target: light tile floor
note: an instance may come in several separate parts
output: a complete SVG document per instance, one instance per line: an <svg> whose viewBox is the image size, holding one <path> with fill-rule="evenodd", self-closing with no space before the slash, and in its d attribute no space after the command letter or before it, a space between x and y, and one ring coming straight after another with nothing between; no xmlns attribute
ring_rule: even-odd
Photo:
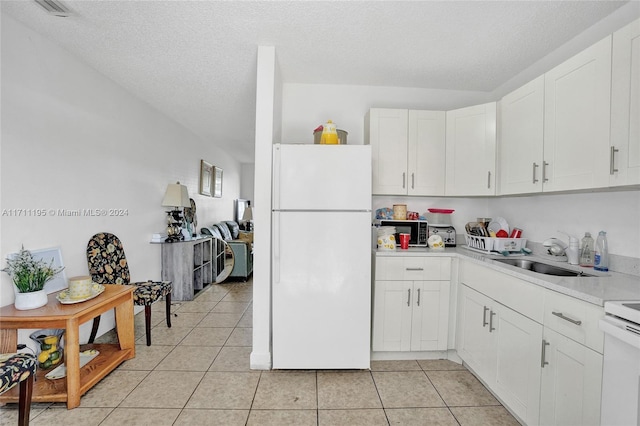
<svg viewBox="0 0 640 426"><path fill-rule="evenodd" d="M145 344L143 314L136 315L136 358L124 363L83 396L79 408L68 411L63 403L34 404L31 413L31 425L155 425L279 425L342 425L346 426L367 425L519 425L516 421L468 370L447 360L373 361L371 371L251 371L249 366L252 338L252 281L245 283L233 282L209 287L190 302L176 302L173 308L172 328L167 328L164 319L164 302L153 305L152 347ZM17 424L16 404L0 408L0 426ZM106 333L100 341L114 340L114 333Z"/></svg>

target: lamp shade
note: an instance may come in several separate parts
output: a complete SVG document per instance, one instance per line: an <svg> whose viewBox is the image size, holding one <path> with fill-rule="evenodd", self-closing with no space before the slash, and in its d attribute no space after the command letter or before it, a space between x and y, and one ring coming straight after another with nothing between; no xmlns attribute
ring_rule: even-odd
<svg viewBox="0 0 640 426"><path fill-rule="evenodd" d="M186 186L182 185L178 182L175 184L170 184L168 185L162 202L162 206L173 207L191 207L188 191Z"/></svg>
<svg viewBox="0 0 640 426"><path fill-rule="evenodd" d="M252 209L251 207L247 207L244 211L242 219L242 221L246 221L244 222L251 221L253 218L252 213Z"/></svg>

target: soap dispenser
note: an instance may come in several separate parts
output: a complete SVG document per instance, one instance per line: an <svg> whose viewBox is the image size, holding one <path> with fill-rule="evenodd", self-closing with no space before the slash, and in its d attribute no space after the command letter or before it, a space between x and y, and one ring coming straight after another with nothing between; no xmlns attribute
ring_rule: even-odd
<svg viewBox="0 0 640 426"><path fill-rule="evenodd" d="M585 267L594 267L594 240L589 232L586 232L582 240L580 256L580 260L579 265Z"/></svg>
<svg viewBox="0 0 640 426"><path fill-rule="evenodd" d="M569 237L569 245L565 252L569 264L575 265L579 265L580 253L580 244L578 238L575 237L565 232L559 231Z"/></svg>

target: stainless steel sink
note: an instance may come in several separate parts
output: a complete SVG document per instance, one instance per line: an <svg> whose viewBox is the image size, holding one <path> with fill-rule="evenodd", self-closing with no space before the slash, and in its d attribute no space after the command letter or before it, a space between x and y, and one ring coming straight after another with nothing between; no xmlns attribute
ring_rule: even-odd
<svg viewBox="0 0 640 426"><path fill-rule="evenodd" d="M575 277L579 276L590 277L595 277L595 274L584 273L583 271L577 271L548 264L527 259L493 259L499 262L515 266L524 269L547 275L562 276Z"/></svg>

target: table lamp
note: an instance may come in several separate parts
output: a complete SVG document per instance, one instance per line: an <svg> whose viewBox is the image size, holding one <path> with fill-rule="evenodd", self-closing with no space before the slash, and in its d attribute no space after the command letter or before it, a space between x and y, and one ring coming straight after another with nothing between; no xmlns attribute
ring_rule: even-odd
<svg viewBox="0 0 640 426"><path fill-rule="evenodd" d="M253 218L252 213L252 209L249 205L249 207L245 208L242 219L244 226L247 231L251 230L251 222Z"/></svg>
<svg viewBox="0 0 640 426"><path fill-rule="evenodd" d="M187 187L178 183L168 185L162 202L162 206L167 207L174 207L174 209L167 211L167 238L164 242L169 242L180 241L184 239L181 228L183 219L182 214L182 208L191 206L189 197Z"/></svg>

